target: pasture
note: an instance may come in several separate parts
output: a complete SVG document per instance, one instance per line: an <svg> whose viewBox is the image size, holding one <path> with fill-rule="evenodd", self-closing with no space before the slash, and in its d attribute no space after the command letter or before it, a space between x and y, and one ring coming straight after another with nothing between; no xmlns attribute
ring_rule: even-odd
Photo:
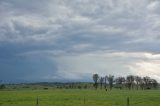
<svg viewBox="0 0 160 106"><path fill-rule="evenodd" d="M0 106L36 106L36 98L38 95L39 101L39 106L126 106L127 97L131 98L130 99L130 106L160 106L160 91L158 90L138 90L140 91L134 90L118 90L114 89L111 91L100 90L88 89L51 89L51 88L47 90L30 90L32 89L24 90L16 90L0 91Z"/></svg>

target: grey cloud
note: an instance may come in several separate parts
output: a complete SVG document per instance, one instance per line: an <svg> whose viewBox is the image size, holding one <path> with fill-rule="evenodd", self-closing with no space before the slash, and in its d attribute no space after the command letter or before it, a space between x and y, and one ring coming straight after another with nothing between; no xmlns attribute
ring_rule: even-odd
<svg viewBox="0 0 160 106"><path fill-rule="evenodd" d="M64 71L66 75L76 78L76 77L80 79L77 75L81 75L82 77L86 77L84 74L80 72L81 67L85 66L84 71L91 70L99 71L104 74L103 70L107 69L110 70L114 67L109 67L105 66L105 62L113 66L114 62L120 68L120 72L124 72L121 70L127 70L134 65L129 64L130 67L120 67L128 62L139 63L141 66L141 62L138 60L146 60L143 58L134 58L129 53L138 53L136 52L147 53L152 54L156 53L158 54L160 50L159 46L160 38L159 32L160 25L159 2L158 0L129 0L102 0L100 1L94 0L36 0L32 1L24 0L1 0L0 3L1 20L0 25L0 50L4 51L0 56L3 57L6 52L10 52L9 56L17 56L17 58L25 57L28 58L32 57L36 59L38 58L46 58L49 63L51 62L49 58L53 58L55 65L55 76L64 77L59 74ZM90 54L94 54L98 53L98 55L113 53L113 52L118 53L123 52L127 52L125 55L129 57L123 57L117 63L115 57L110 57L109 56L110 60L103 60L103 58L87 57L83 55ZM80 65L85 59L88 59L86 64L91 67L99 61L102 65L97 65L91 69L84 64ZM49 78L54 77L46 74L45 78ZM148 59L148 63L152 63L153 59ZM94 71L90 71L90 73L84 73L88 75ZM5 51L6 46L9 50ZM137 67L138 70L143 67ZM124 60L126 63L120 62ZM37 60L34 64L38 64ZM75 63L75 67L71 66ZM63 67L59 67L61 63ZM117 69L113 69L115 73ZM78 70L78 72L74 72L74 70ZM69 74L70 70L72 70L70 75ZM64 66L67 62L69 64ZM157 64L155 64L157 70ZM35 70L39 70L36 67ZM93 63L89 63L93 61ZM65 71L65 67L67 68Z"/></svg>
<svg viewBox="0 0 160 106"><path fill-rule="evenodd" d="M7 18L3 20L3 24L0 25L1 37L0 41L35 43L44 43L48 44L53 45L58 48L66 48L66 50L75 50L72 45L89 44L96 48L109 48L115 50L120 50L124 49L125 51L128 44L135 50L133 46L137 46L136 42L137 43L142 45L139 50L145 48L146 43L151 42L159 42L159 30L157 30L159 27L159 17L158 13L153 12L152 9L157 10L159 1L142 0L140 3L138 0L134 1L120 0L115 1L109 0L95 1L97 0L89 1L69 1L65 0L59 1L55 0L51 1L34 1L31 3L25 0L12 1L7 1L1 0L1 9L7 8L4 13L2 10L3 17L6 13ZM90 45L90 50L92 48ZM119 45L119 47L116 46Z"/></svg>
<svg viewBox="0 0 160 106"><path fill-rule="evenodd" d="M94 1L92 1L92 3L85 1L73 1L69 2L64 0L60 2L56 1L58 0L52 1L34 1L30 6L27 0L22 1L12 1L8 3L13 6L7 12L13 11L13 13L19 11L17 12L22 13L17 16L20 16L25 19L21 21L29 21L33 20L30 24L34 23L33 24L33 25L27 26L33 29L34 28L34 24L37 19L44 23L38 23L38 25L43 27L38 30L42 30L48 28L48 30L52 33L48 36L53 36L53 34L61 33L57 35L60 36L65 36L66 34L70 35L74 35L78 34L75 32L80 32L80 34L84 34L89 35L92 39L92 34L96 32L91 32L94 31L96 27L98 31L100 32L97 31L97 35L106 35L104 34L112 35L112 33L105 32L105 30L103 34L103 30L99 30L103 25L104 29L111 28L124 29L125 31L116 34L119 35L129 36L125 33L128 31L129 32L139 31L138 29L141 28L142 24L146 24L143 21L147 13L146 10L145 10L149 2L147 1L143 1L140 3L137 1L129 1L131 2L118 0L119 1L104 0L100 2ZM45 9L46 14L53 14L49 16L45 15L40 18L37 18L42 13L36 12L36 14L30 14L35 12L34 11L34 10L41 11L42 8L47 8L49 9ZM77 20L73 20L75 16L79 16L84 19L88 19L88 23L81 24L86 20L81 20L80 18ZM58 31L52 31L50 30L55 30L50 26L54 26L54 24L62 26L61 28L58 28ZM28 20L27 19L26 15L23 15L27 13L26 12L25 10L27 10L31 12L31 13L27 15L31 15L31 17L28 17ZM37 39L39 36L38 32L33 32L37 35ZM38 6L41 4L48 4L45 6ZM19 18L14 15L10 15L13 16L17 18L17 22ZM25 7L21 5L26 4ZM37 17L32 19L32 15L33 17ZM31 39L34 38L35 37L31 37ZM87 14L91 14L92 15L87 15ZM24 35L25 37L25 33L24 31ZM47 36L45 32L44 35L46 35ZM47 22L44 21L47 20ZM19 36L23 36L23 34L22 35ZM80 5L75 5L78 4ZM52 5L54 6L49 6ZM136 4L136 9L135 7ZM144 33L139 33L142 34ZM23 28L22 31L23 32Z"/></svg>

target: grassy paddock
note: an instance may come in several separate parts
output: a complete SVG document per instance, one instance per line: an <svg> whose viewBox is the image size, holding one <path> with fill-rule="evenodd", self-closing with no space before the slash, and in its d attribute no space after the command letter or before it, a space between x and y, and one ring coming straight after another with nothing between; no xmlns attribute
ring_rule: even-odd
<svg viewBox="0 0 160 106"><path fill-rule="evenodd" d="M36 106L36 98L38 95L39 99L39 106L126 106L127 97L130 97L130 106L160 106L160 91L158 90L147 90L141 91L132 90L134 91L124 90L116 90L105 92L107 91L101 90L89 90L67 89L63 89L59 90L57 89L51 90L25 90L5 91L0 91L0 106Z"/></svg>

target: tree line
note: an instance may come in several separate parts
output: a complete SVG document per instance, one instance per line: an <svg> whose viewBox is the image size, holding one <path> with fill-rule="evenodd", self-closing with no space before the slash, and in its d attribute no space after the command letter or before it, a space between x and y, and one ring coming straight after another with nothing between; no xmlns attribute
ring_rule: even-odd
<svg viewBox="0 0 160 106"><path fill-rule="evenodd" d="M110 90L112 90L113 86L114 88L123 89L130 89L128 90L134 89L138 90L142 89L140 90L151 89L156 89L158 88L158 84L157 80L149 77L148 76L144 77L137 76L131 75L129 75L125 77L114 77L114 75L107 75L103 77L98 75L99 74L93 74L93 79L94 83L93 85L95 89L100 88L100 89L104 88L107 92L108 88Z"/></svg>

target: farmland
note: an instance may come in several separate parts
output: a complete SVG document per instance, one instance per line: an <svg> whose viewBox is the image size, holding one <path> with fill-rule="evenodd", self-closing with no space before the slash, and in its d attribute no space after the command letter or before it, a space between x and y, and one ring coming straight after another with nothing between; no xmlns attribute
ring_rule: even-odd
<svg viewBox="0 0 160 106"><path fill-rule="evenodd" d="M108 91L97 89L99 90L91 89L62 89L50 88L46 90L42 89L37 89L33 90L33 89L7 90L0 91L0 106L36 106L36 98L38 97L39 102L39 106L126 106L127 97L131 98L130 99L130 106L160 106L160 91L158 90L125 90L113 89L112 91Z"/></svg>

